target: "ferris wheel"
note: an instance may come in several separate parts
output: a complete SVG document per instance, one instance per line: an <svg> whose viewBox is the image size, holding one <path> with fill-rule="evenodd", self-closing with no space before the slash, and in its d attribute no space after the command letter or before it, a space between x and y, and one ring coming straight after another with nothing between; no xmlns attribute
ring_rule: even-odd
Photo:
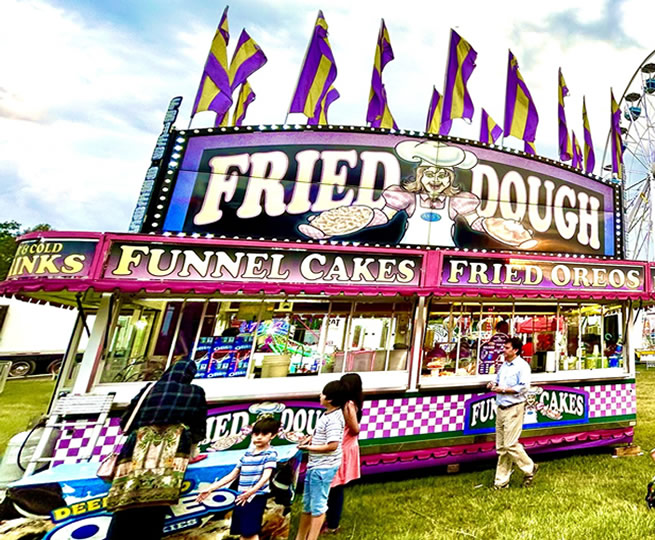
<svg viewBox="0 0 655 540"><path fill-rule="evenodd" d="M655 234L652 229L655 224L655 205L651 197L655 194L655 50L641 64L628 84L619 103L622 112L621 127L624 148L623 159L623 194L626 255L629 259L655 261ZM607 178L612 178L612 163L608 136L603 159L602 175Z"/></svg>

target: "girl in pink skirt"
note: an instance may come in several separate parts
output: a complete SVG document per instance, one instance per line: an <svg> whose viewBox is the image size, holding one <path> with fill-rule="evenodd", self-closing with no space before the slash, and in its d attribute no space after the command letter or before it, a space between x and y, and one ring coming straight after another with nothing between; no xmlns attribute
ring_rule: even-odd
<svg viewBox="0 0 655 540"><path fill-rule="evenodd" d="M344 487L347 483L360 478L360 454L358 440L360 429L359 423L362 415L363 395L361 377L355 373L350 373L340 377L346 391L347 400L342 409L345 421L345 427L342 445L342 461L337 473L331 485L326 516L326 528L325 533L332 534L337 532L342 514L344 498Z"/></svg>

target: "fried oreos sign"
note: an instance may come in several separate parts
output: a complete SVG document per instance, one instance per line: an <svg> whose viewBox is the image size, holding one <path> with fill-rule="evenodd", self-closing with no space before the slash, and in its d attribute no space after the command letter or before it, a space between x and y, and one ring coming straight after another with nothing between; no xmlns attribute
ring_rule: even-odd
<svg viewBox="0 0 655 540"><path fill-rule="evenodd" d="M394 135L333 132L285 132L210 135L178 133L177 140L183 154L173 189L167 183L160 193L161 208L150 218L147 230L300 240L344 240L384 244L577 253L610 256L620 255L620 224L616 222L618 188L570 170L494 149Z"/></svg>
<svg viewBox="0 0 655 540"><path fill-rule="evenodd" d="M525 258L469 257L450 256L446 255L444 259L440 284L445 287L469 287L491 289L505 289L509 287L517 287L521 289L604 291L638 293L644 293L646 285L646 266L642 263L627 263L615 264L544 260L533 260Z"/></svg>

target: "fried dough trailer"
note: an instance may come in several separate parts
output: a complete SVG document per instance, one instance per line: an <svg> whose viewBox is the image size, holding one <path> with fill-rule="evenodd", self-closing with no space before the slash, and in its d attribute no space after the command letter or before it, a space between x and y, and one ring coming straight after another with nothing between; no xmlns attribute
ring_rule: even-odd
<svg viewBox="0 0 655 540"><path fill-rule="evenodd" d="M53 399L64 393L115 393L116 415L143 386L180 358L193 358L199 366L196 383L204 388L210 405L205 451L245 448L248 427L261 411L280 415L283 424L280 443L293 443L313 428L320 412L317 395L325 383L353 370L361 375L366 393L360 438L363 474L432 466L494 457L495 399L484 387L500 363L499 348L504 332L522 337L532 368L532 390L528 395L523 442L531 453L622 444L631 442L636 418L635 373L631 331L635 314L649 294L651 283L646 263L590 258L432 249L389 248L309 243L235 240L158 235L42 232L23 237L9 279L0 285L1 293L78 309L78 318ZM83 428L63 430L54 450L55 464L73 461L88 432ZM110 419L93 451L94 461L109 452L119 431L116 417ZM74 360L86 317L96 314L82 361Z"/></svg>

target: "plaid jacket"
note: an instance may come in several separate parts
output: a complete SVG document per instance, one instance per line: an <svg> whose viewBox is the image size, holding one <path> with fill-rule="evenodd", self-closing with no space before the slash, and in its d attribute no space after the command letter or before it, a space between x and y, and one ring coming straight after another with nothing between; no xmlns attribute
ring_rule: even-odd
<svg viewBox="0 0 655 540"><path fill-rule="evenodd" d="M154 385L148 385L135 396L121 419L121 429L124 429L133 410L144 391L149 390L149 394L139 410L130 430L132 432L140 427L149 425L184 424L189 427L192 442L196 443L203 440L206 436L207 405L204 390L199 386L190 384L196 372L196 365L193 361L184 360L176 363L168 369Z"/></svg>

